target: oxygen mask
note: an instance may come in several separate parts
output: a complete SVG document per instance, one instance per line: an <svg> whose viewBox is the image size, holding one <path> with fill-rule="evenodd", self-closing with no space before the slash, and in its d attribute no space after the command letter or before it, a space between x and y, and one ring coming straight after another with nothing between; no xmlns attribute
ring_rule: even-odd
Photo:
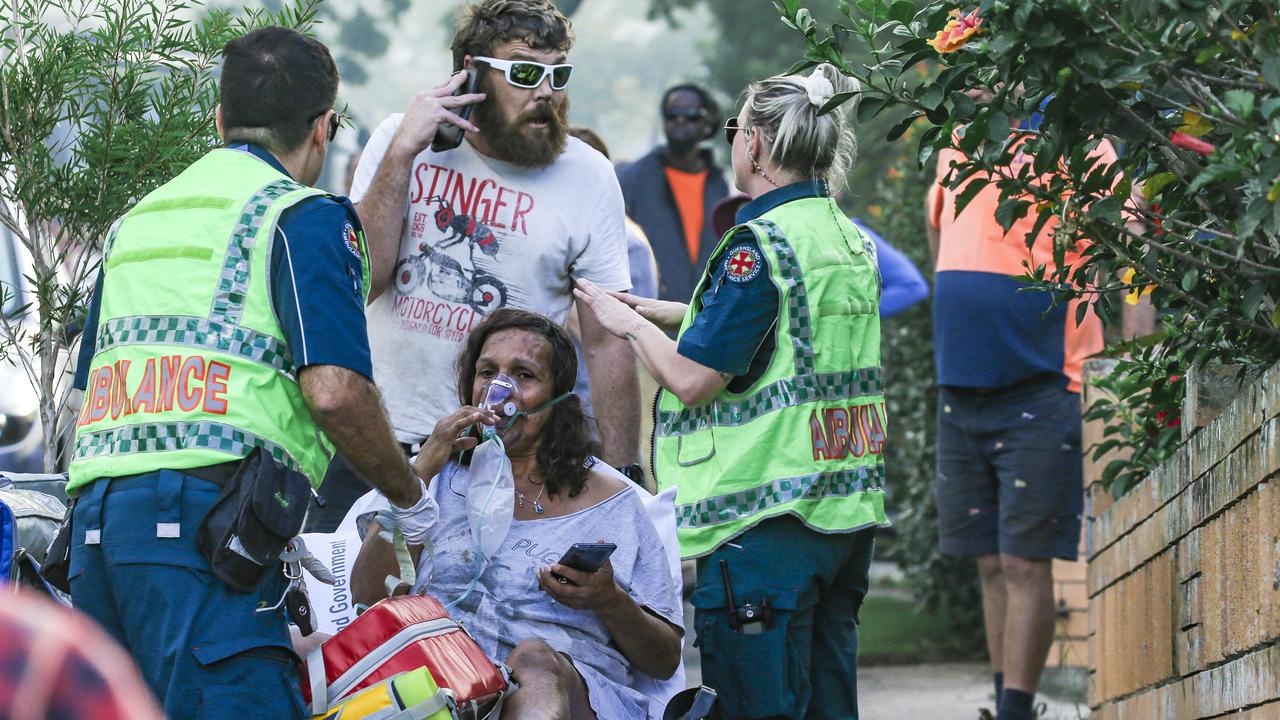
<svg viewBox="0 0 1280 720"><path fill-rule="evenodd" d="M486 439L493 437L513 423L517 413L517 407L515 402L516 392L515 380L505 374L498 374L485 385L483 398L480 404L481 408L490 410L499 416L499 421L495 425L482 427L482 436Z"/></svg>
<svg viewBox="0 0 1280 720"><path fill-rule="evenodd" d="M506 374L498 374L485 385L483 398L479 407L491 410L500 418L495 425L482 427L481 433L483 440L495 437L513 425L522 417L536 414L546 410L564 400L572 394L571 390L553 398L530 410L519 410L515 401L518 393L515 380Z"/></svg>

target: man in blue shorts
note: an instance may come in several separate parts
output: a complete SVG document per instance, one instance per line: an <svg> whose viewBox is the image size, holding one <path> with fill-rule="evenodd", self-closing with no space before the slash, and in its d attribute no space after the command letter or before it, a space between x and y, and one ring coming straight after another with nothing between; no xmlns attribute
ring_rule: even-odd
<svg viewBox="0 0 1280 720"><path fill-rule="evenodd" d="M1030 241L1037 220L1034 213L1017 220L1007 234L995 217L1001 191L992 181L956 216L957 191L943 182L963 156L950 148L939 154L937 179L926 198L927 224L937 271L934 292L934 342L939 389L936 494L941 549L945 554L975 557L981 578L987 641L993 669L999 720L1031 720L1034 697L1056 627L1051 559L1076 560L1083 502L1080 388L1082 363L1103 348L1101 320L1089 309L1076 322L1078 301L1056 302L1052 291L1032 291L1015 277L1025 274L1024 263L1055 269L1052 220ZM1112 146L1104 140L1097 150L1103 164L1116 161ZM1065 252L1064 264L1074 264L1084 247L1071 247ZM1012 164L1014 174L1031 159L1019 151Z"/></svg>

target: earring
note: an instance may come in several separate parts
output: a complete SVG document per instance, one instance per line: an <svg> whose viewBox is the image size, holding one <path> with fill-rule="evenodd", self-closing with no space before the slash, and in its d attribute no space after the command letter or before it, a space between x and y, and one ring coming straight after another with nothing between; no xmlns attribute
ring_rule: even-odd
<svg viewBox="0 0 1280 720"><path fill-rule="evenodd" d="M754 172L760 175L768 182L776 188L781 188L782 186L766 174L762 167L758 164L754 158L750 158L753 169Z"/></svg>

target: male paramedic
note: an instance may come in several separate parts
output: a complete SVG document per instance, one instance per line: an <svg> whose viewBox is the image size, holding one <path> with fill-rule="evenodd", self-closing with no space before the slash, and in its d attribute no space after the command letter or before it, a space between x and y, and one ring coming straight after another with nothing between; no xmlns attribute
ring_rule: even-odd
<svg viewBox="0 0 1280 720"><path fill-rule="evenodd" d="M363 308L369 283L368 251L351 204L314 188L339 122L333 109L339 78L327 48L293 30L268 26L231 41L225 46L216 127L226 146L211 151L135 205L108 233L76 378L86 394L76 431L68 492L75 497L70 575L72 599L129 650L170 718L302 718L303 712L284 609L278 604L288 584L273 557L257 586L244 593L221 581L197 543L198 528L245 457L260 447L262 461L320 483L334 446L394 503L406 534L421 531L434 519L434 504L394 439L371 374ZM434 102L447 107L467 100L442 94Z"/></svg>

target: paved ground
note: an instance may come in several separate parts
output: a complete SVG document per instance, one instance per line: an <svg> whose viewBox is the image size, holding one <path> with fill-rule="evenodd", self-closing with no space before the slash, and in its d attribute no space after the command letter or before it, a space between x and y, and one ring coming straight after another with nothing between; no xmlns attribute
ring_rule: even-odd
<svg viewBox="0 0 1280 720"><path fill-rule="evenodd" d="M986 664L947 664L861 668L859 674L859 701L861 720L977 720L980 707L994 709L990 672ZM1046 720L1074 720L1088 718L1088 708L1038 696L1037 702L1044 701L1048 709Z"/></svg>
<svg viewBox="0 0 1280 720"><path fill-rule="evenodd" d="M910 666L864 667L859 670L859 701L861 720L977 720L980 707L994 709L990 670L984 663L952 663ZM1088 717L1088 707L1056 701L1042 696L1036 702L1044 702L1049 710L1044 720L1082 720ZM700 665L697 650L687 641L684 654L688 684L695 687L700 681ZM685 608L686 625L692 634L693 608L686 603Z"/></svg>

